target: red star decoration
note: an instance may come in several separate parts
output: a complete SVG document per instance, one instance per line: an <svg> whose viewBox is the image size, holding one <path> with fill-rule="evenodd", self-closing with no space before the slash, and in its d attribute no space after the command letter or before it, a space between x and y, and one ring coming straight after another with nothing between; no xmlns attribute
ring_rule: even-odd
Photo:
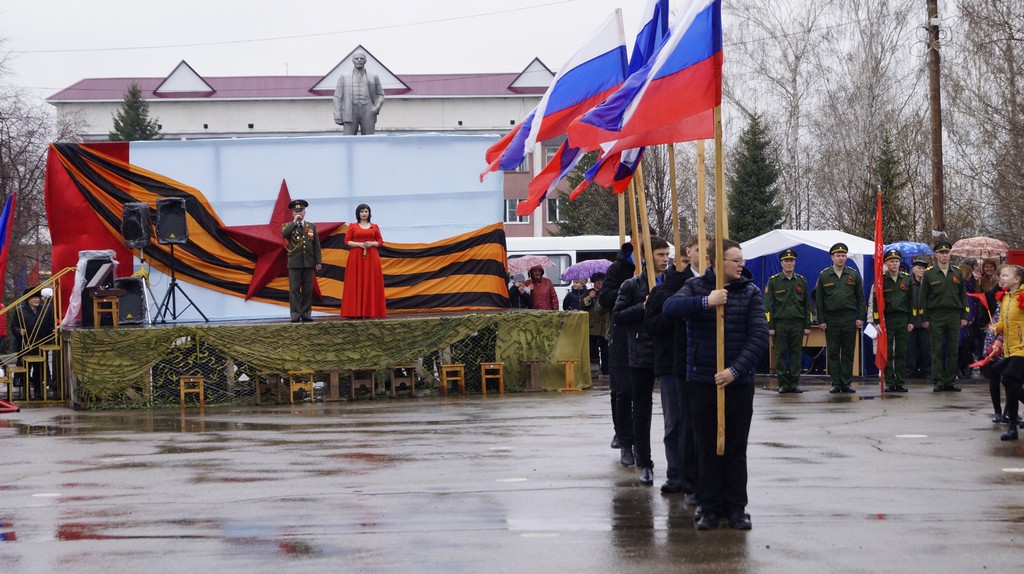
<svg viewBox="0 0 1024 574"><path fill-rule="evenodd" d="M292 220L292 213L288 206L292 201L285 181L283 179L269 223L260 225L246 225L225 227L221 228L237 242L258 256L246 297L247 301L275 278L287 275L287 255L281 233L282 226ZM344 222L317 223L317 233L321 243L333 232L344 225ZM318 282L314 281L314 295L318 300L322 300Z"/></svg>

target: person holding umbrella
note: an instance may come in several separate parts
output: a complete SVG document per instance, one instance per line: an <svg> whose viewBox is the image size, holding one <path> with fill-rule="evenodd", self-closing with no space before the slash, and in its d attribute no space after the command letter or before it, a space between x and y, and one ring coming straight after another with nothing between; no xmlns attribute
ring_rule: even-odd
<svg viewBox="0 0 1024 574"><path fill-rule="evenodd" d="M542 265L535 265L529 269L529 284L531 291L532 308L544 310L558 310L559 306L557 294L551 281L544 276L544 269Z"/></svg>

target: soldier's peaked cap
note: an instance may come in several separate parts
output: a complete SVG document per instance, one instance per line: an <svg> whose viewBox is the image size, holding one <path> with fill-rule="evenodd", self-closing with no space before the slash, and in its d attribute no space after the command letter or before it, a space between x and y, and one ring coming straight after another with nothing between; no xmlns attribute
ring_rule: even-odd
<svg viewBox="0 0 1024 574"><path fill-rule="evenodd" d="M298 199L290 202L288 206L289 209L295 211L304 209L308 207L308 203L306 200Z"/></svg>
<svg viewBox="0 0 1024 574"><path fill-rule="evenodd" d="M887 261L891 259L895 259L899 260L903 258L901 254L897 249L890 249L885 252L884 256L884 260Z"/></svg>
<svg viewBox="0 0 1024 574"><path fill-rule="evenodd" d="M780 260L792 259L796 259L797 255L796 251L791 248L787 248L779 253Z"/></svg>
<svg viewBox="0 0 1024 574"><path fill-rule="evenodd" d="M834 244L829 251L830 254L841 253L848 253L848 246L844 243L840 242Z"/></svg>

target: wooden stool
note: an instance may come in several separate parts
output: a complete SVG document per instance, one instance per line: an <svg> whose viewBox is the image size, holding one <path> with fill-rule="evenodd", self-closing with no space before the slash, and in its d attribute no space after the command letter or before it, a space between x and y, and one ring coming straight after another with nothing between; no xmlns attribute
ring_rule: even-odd
<svg viewBox="0 0 1024 574"><path fill-rule="evenodd" d="M441 394L444 398L447 394L449 384L454 382L458 383L459 395L465 395L464 364L444 364L440 366L440 372Z"/></svg>
<svg viewBox="0 0 1024 574"><path fill-rule="evenodd" d="M104 314L111 314L113 328L118 328L119 324L119 297L110 296L93 298L93 322L94 328L100 328L101 324L101 319Z"/></svg>
<svg viewBox="0 0 1024 574"><path fill-rule="evenodd" d="M498 386L499 394L504 394L504 381L503 374L504 362L488 362L480 364L481 384L481 391L482 395L486 395L487 391L487 383L493 381L497 382Z"/></svg>
<svg viewBox="0 0 1024 574"><path fill-rule="evenodd" d="M524 390L527 392L534 392L544 390L541 386L541 374L543 367L547 364L547 360L525 360L520 362L524 366L525 372L525 386Z"/></svg>
<svg viewBox="0 0 1024 574"><path fill-rule="evenodd" d="M397 395L396 389L399 384L406 384L410 391L410 396L415 397L416 365L393 365L388 368L391 376L391 397L396 399ZM404 376L399 376L399 372L405 372Z"/></svg>
<svg viewBox="0 0 1024 574"><path fill-rule="evenodd" d="M294 399L296 391L303 389L307 390L311 403L313 399L314 370L288 370L289 382L289 387L290 403L294 405Z"/></svg>
<svg viewBox="0 0 1024 574"><path fill-rule="evenodd" d="M278 405L282 402L281 390L282 374L275 372L259 372L254 375L255 397L255 405L261 405L262 394L267 391L272 391L276 393Z"/></svg>
<svg viewBox="0 0 1024 574"><path fill-rule="evenodd" d="M376 369L368 367L366 368L354 368L350 369L351 383L351 399L355 401L356 395L356 390L357 386L368 386L370 390L370 400L375 398ZM369 378L361 378L357 376L361 373L369 373Z"/></svg>
<svg viewBox="0 0 1024 574"><path fill-rule="evenodd" d="M187 393L198 393L199 397L199 404L201 408L205 406L205 401L204 376L179 376L180 388L180 404L181 408L185 408L185 397Z"/></svg>
<svg viewBox="0 0 1024 574"><path fill-rule="evenodd" d="M582 389L575 386L575 372L576 366L580 364L580 360L561 360L557 362L563 365L565 370L565 387L557 389L560 391L581 391Z"/></svg>

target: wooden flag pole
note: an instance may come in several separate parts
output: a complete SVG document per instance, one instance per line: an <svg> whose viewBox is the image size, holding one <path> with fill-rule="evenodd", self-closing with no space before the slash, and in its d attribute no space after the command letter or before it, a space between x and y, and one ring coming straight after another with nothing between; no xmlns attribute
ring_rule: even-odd
<svg viewBox="0 0 1024 574"><path fill-rule="evenodd" d="M707 204L705 184L705 141L700 139L697 143L697 207L696 211L698 243L698 260L690 262L694 267L695 274L699 275L703 274L708 251L707 239L706 208Z"/></svg>
<svg viewBox="0 0 1024 574"><path fill-rule="evenodd" d="M727 205L725 196L723 138L722 131L721 106L716 106L714 110L715 156L716 229L715 238L715 261L716 289L724 289L723 262L723 240L728 236L728 226ZM717 387L717 440L716 455L725 456L725 387ZM724 305L716 307L717 355L717 372L725 371L724 342Z"/></svg>
<svg viewBox="0 0 1024 574"><path fill-rule="evenodd" d="M646 265L649 289L653 290L656 283L655 272L653 262L653 254L651 240L649 220L647 216L644 181L642 167L642 162L636 170L639 219L641 223L641 230L643 234L644 255L652 257L652 260Z"/></svg>
<svg viewBox="0 0 1024 574"><path fill-rule="evenodd" d="M672 223L674 234L673 238L675 251L674 264L676 270L681 270L682 253L681 252L681 234L678 207L676 177L675 146L671 142L668 146L670 185L672 217Z"/></svg>
<svg viewBox="0 0 1024 574"><path fill-rule="evenodd" d="M634 182L631 181L628 188L629 198L628 196L629 208L629 212L632 234L631 236L633 241L635 269L634 270L634 276L640 275L641 271L641 254L638 248L643 243L638 241L640 237L638 229L636 202L636 192Z"/></svg>
<svg viewBox="0 0 1024 574"><path fill-rule="evenodd" d="M619 245L623 245L625 242L626 229L625 214L625 205L626 193L617 193L618 213Z"/></svg>

